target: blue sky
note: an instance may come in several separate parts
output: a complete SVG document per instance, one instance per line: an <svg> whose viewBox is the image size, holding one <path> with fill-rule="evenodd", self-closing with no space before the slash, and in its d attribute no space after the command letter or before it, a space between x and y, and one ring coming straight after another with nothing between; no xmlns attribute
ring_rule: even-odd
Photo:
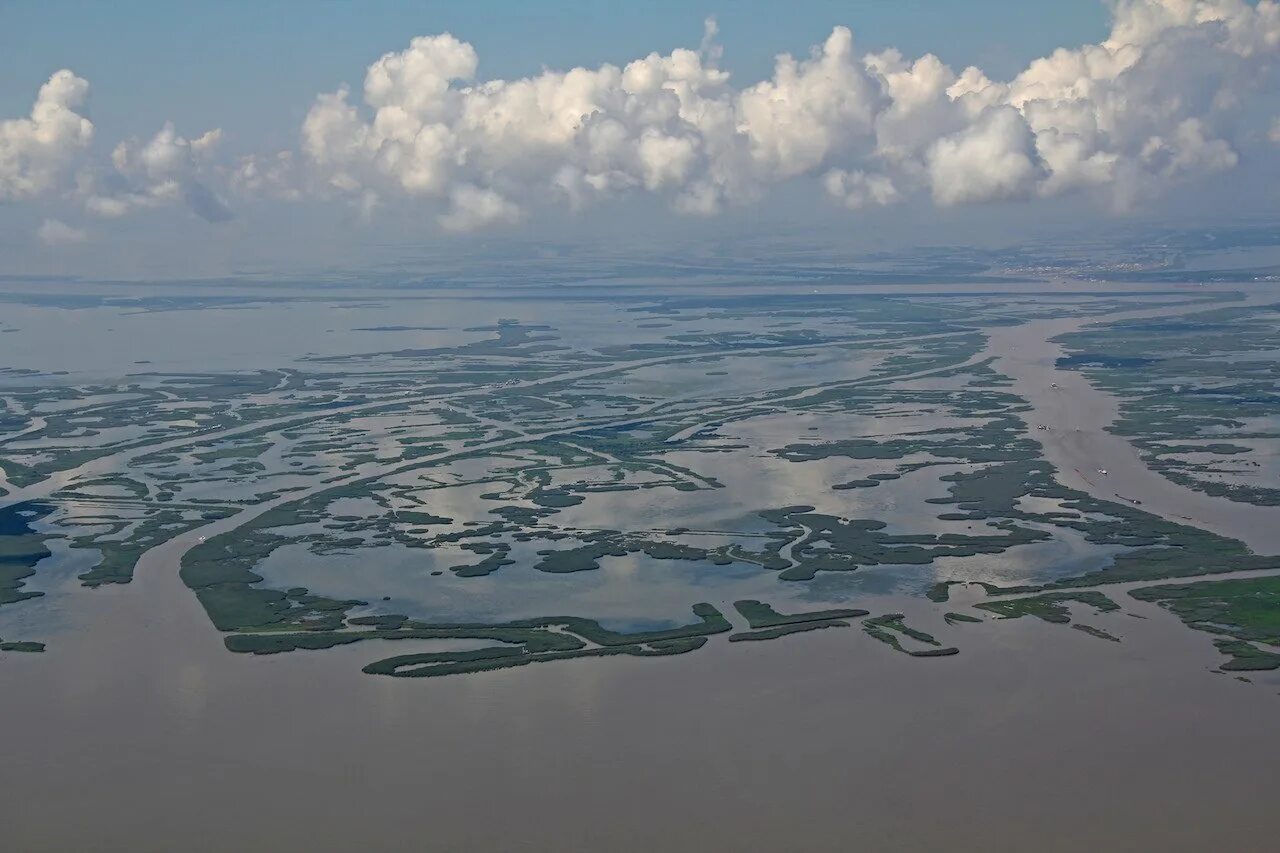
<svg viewBox="0 0 1280 853"><path fill-rule="evenodd" d="M378 261L382 247L436 248L507 240L663 245L669 238L730 240L787 228L839 247L1018 241L1033 231L1142 221L1199 224L1226 216L1275 217L1280 189L1280 0L739 0L720 4L669 0L627 4L580 0L433 2L96 2L0 0L0 274L147 268L207 273L256 266L305 268L357 257ZM704 41L708 17L719 31Z"/></svg>
<svg viewBox="0 0 1280 853"><path fill-rule="evenodd" d="M193 130L213 125L223 127L231 146L291 143L316 91L330 91L344 81L358 87L367 64L384 53L403 49L412 36L449 31L477 47L482 78L507 78L535 74L542 66L621 64L652 51L697 46L705 17L713 14L719 22L725 65L739 85L769 76L777 52L804 53L839 23L850 27L863 50L893 46L912 56L932 51L957 68L976 63L993 76L1008 76L1051 49L1099 40L1107 30L1106 9L1100 0L799 0L795 2L655 0L632 4L590 0L447 0L443 2L302 2L227 0L215 3L123 0L54 3L49 0L0 0L0 117L25 113L36 89L56 70L67 67L93 83L92 116L103 138L149 133L167 119Z"/></svg>

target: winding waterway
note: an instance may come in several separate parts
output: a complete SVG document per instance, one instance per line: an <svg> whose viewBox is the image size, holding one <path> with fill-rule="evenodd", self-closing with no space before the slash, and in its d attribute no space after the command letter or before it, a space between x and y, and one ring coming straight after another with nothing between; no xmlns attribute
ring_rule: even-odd
<svg viewBox="0 0 1280 853"><path fill-rule="evenodd" d="M1274 725L1276 685L1246 685L1208 671L1222 661L1208 640L1156 606L1117 597L1127 612L1097 623L1124 640L1117 645L1032 619L948 627L919 599L873 598L858 603L876 612L896 610L964 650L954 659L910 660L852 629L822 631L766 643L713 642L697 654L661 659L582 660L452 678L406 681L363 676L368 646L264 658L229 654L176 569L198 539L234 530L267 505L179 536L141 557L133 584L67 598L67 631L43 654L1 660L0 828L6 849L127 851L326 850L348 849L697 851L708 850L1262 850L1280 829L1271 797L1280 756ZM1075 372L1055 370L1059 349L1048 340L1089 321L1039 320L992 331L985 352L1032 406L1027 425L1066 484L1112 500L1116 491L1140 499L1144 509L1240 539L1261 553L1279 548L1274 512L1216 499L1171 483L1144 467L1132 445L1106 431L1118 403ZM1168 305L1123 316L1161 316L1198 309Z"/></svg>
<svg viewBox="0 0 1280 853"><path fill-rule="evenodd" d="M1280 554L1280 507L1252 505L1217 497L1176 483L1148 468L1137 449L1126 439L1107 430L1120 415L1120 399L1094 386L1082 372L1056 368L1056 361L1067 353L1054 339L1099 321L1095 318L1070 318L1034 321L990 330L985 355L993 356L995 369L1013 380L1012 391L1027 402L1033 410L1023 415L1032 436L1042 444L1044 455L1058 470L1058 480L1067 486L1088 492L1101 499L1139 501L1142 509L1178 523L1186 523L1245 543L1251 550L1261 554ZM1170 317L1207 310L1203 304L1186 303L1115 313L1108 320L1131 320ZM1276 301L1276 294L1265 292L1250 295L1235 306L1269 304Z"/></svg>

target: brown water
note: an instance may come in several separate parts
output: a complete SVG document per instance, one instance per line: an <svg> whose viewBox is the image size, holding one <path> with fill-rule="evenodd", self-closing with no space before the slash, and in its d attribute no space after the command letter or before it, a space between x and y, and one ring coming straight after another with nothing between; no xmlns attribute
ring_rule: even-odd
<svg viewBox="0 0 1280 853"><path fill-rule="evenodd" d="M933 606L914 600L870 599L864 605L877 612L898 610L963 653L946 659L908 659L850 627L763 643L729 644L720 636L696 654L664 659L576 660L455 678L398 681L361 675L369 647L263 658L230 655L176 572L184 550L241 517L190 533L144 555L132 586L68 597L67 625L45 655L0 657L0 837L3 850L264 851L377 849L578 851L791 850L1269 850L1280 828L1271 796L1280 768L1275 678L1248 685L1208 671L1222 661L1207 635L1188 630L1158 607L1116 597L1131 612L1084 619L1124 639L1119 645L1033 619L944 627ZM1003 364L1040 412L1050 412L1041 385L1056 356L1042 338L1065 331L1048 321L1008 330ZM1103 430L1111 402L1072 385L1057 417L1078 416L1088 453L1117 452ZM1184 504L1181 487L1157 488L1139 472L1123 482L1159 513L1221 512L1227 524L1242 505ZM1045 451L1069 471L1075 444L1048 442ZM1111 478L1131 475L1108 457Z"/></svg>
<svg viewBox="0 0 1280 853"><path fill-rule="evenodd" d="M1178 523L1187 523L1243 542L1258 554L1280 554L1280 507L1245 504L1210 495L1173 482L1146 466L1136 448L1121 436L1105 431L1119 416L1119 399L1094 387L1083 373L1055 368L1056 360L1067 353L1052 339L1098 321L1085 318L1036 320L1024 324L991 330L984 357L997 356L994 368L1014 381L1011 390L1030 404L1032 411L1023 415L1034 437L1041 443L1046 459L1057 466L1059 482L1109 501L1121 497L1140 501L1142 509ZM1107 319L1147 319L1192 313L1205 307L1185 304L1118 312ZM1274 303L1276 295L1270 291L1254 294L1234 305L1243 306ZM1035 428L1040 424L1050 427L1046 432Z"/></svg>
<svg viewBox="0 0 1280 853"><path fill-rule="evenodd" d="M1208 673L1220 658L1206 639L1152 606L1140 605L1146 620L1118 614L1088 620L1124 637L1118 645L1034 620L961 626L944 637L964 647L958 658L907 659L851 628L744 646L714 641L698 654L663 660L570 661L465 677L411 681L370 678L357 672L367 653L348 650L260 659L226 654L212 631L190 631L205 618L158 556L138 577L161 616L118 589L91 598L100 621L37 658L5 660L5 758L0 770L6 850L337 850L355 847L448 850L1075 850L1264 850L1280 825L1270 795L1280 761L1274 690Z"/></svg>

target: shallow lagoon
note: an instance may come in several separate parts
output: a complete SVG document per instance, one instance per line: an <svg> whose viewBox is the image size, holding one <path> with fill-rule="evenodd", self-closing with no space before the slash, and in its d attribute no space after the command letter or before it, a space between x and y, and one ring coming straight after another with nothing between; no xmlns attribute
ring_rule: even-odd
<svg viewBox="0 0 1280 853"><path fill-rule="evenodd" d="M1100 315L1166 301L1067 296L1045 303L1039 287L1022 297L929 297L965 328L943 326L905 297L867 299L827 287L820 302L707 297L577 302L560 291L525 300L498 291L407 300L376 292L314 293L272 302L244 293L239 307L165 309L15 302L24 332L0 337L0 353L14 366L74 372L45 380L6 375L4 437L77 412L68 390L97 405L125 405L106 390L127 379L151 391L167 435L193 439L148 463L123 448L145 435L114 426L94 447L112 452L91 469L71 465L60 483L125 472L150 490L144 499L110 485L92 502L52 489L61 510L40 526L51 552L26 583L47 596L0 608L0 638L49 641L45 655L0 656L8 724L21 734L0 773L11 796L0 801L9 839L26 849L129 846L144 825L158 849L173 848L182 826L208 822L207 849L268 843L275 849L409 845L405 814L427 820L431 839L456 850L500 847L498 827L465 819L480 798L528 827L529 850L606 845L623 826L636 849L779 849L803 831L817 849L848 849L850 822L873 848L1053 846L1043 828L1092 816L1081 831L1098 847L1131 832L1166 850L1245 845L1278 829L1263 792L1277 760L1269 729L1276 674L1241 683L1211 671L1223 662L1209 639L1154 606L1125 599L1113 615L1072 606L1072 618L1121 638L1118 644L1029 618L947 625L947 608L971 612L984 591L960 586L945 605L921 597L939 579L1040 584L1105 567L1121 548L1089 541L1087 532L1032 519L1016 523L1045 537L996 552L907 564L881 560L795 582L758 563L602 555L598 568L561 575L537 570L538 550L573 547L595 530L708 550L730 545L755 554L799 533L758 513L801 504L839 520L879 520L889 536L975 535L1003 519L954 519L946 475L993 470L1003 461L945 458L917 448L890 458L783 458L779 447L926 435L948 441L982 429L984 419L920 398L935 391L969 399L990 377L976 372L877 384L879 397L819 396L827 384L890 376L894 355L970 361L978 352L832 346L796 355L723 351L530 389L518 402L484 394L455 400L463 362L494 387L518 375L555 376L592 365L651 358L648 345L703 346L670 336L770 332L962 334L994 317ZM235 519L194 530L146 553L133 584L87 591L74 580L96 557L56 536L104 534L98 519L157 501L163 485L178 503L245 513L282 505L281 545L253 562L264 590L307 586L315 595L369 601L346 616L399 613L429 620L587 616L616 631L689 624L692 603L711 602L742 631L734 600L757 598L788 614L844 604L890 613L962 650L948 660L909 659L867 636L857 624L758 644L712 640L695 652L668 658L576 660L415 682L361 675L360 667L385 655L476 651L494 640L384 640L265 658L230 654L175 570L202 535L240 537ZM500 319L553 326L551 344L492 348ZM507 546L510 564L477 578L448 571L483 557L460 546L474 541ZM36 430L0 448L0 459L36 464L56 443ZM263 439L275 447L253 458L265 471L235 470L245 459L200 457ZM448 458L408 457L452 430L445 408L474 417L445 442ZM1022 494L1012 504L1021 514L1063 513L1064 498ZM54 349L58 338L81 328L91 341L78 363ZM812 387L815 397L761 403L754 391ZM306 512L262 491L289 487L304 501L334 493ZM1017 456L1022 433L972 445ZM498 507L545 513L528 522L499 520ZM256 431L200 442L199 429ZM171 381L168 372L206 372L202 382ZM833 488L895 472L875 486ZM446 326L370 333L375 326ZM179 337L192 346L165 361ZM413 511L453 519L425 524ZM70 804L84 821L61 819Z"/></svg>

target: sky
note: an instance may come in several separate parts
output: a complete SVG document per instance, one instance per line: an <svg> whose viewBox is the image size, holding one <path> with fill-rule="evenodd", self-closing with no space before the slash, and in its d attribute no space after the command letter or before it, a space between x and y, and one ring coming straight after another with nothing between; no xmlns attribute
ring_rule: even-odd
<svg viewBox="0 0 1280 853"><path fill-rule="evenodd" d="M669 235L747 239L785 224L840 243L935 243L944 237L994 242L1064 225L1148 218L1185 221L1275 214L1280 138L1280 9L1273 0L968 0L808 0L616 4L576 0L395 3L229 2L206 4L0 1L0 274L163 275L385 261L388 249L484 246L503 239L661 244Z"/></svg>

